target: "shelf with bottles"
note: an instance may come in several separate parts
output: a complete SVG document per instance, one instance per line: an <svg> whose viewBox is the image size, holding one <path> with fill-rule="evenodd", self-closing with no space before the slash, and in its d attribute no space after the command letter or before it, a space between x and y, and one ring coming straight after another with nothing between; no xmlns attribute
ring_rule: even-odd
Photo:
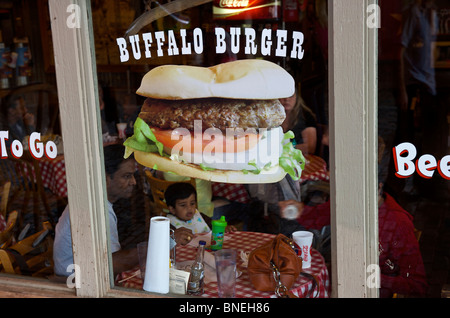
<svg viewBox="0 0 450 318"><path fill-rule="evenodd" d="M438 30L438 34L442 36L447 36L445 37L450 38L450 8L444 8L442 7L437 10L437 14L438 24L437 26Z"/></svg>
<svg viewBox="0 0 450 318"><path fill-rule="evenodd" d="M0 33L0 88L3 90L7 90L15 87L27 85L31 79L32 71L31 62L32 56L29 44L28 38L14 38L12 45L8 45L2 42L2 38Z"/></svg>

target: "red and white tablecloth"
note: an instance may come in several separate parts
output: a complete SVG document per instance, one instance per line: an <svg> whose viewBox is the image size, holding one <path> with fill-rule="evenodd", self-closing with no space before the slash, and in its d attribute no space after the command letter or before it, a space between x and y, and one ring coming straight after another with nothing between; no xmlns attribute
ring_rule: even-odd
<svg viewBox="0 0 450 318"><path fill-rule="evenodd" d="M327 171L327 167L326 163L324 159L318 156L312 155L305 155L306 162L305 167L306 168L302 171L302 175L300 181L302 183L306 181L329 181L329 172Z"/></svg>
<svg viewBox="0 0 450 318"><path fill-rule="evenodd" d="M212 182L212 190L213 196L222 197L227 199L231 201L234 201L246 204L250 201L250 197L246 188L241 184L232 184Z"/></svg>
<svg viewBox="0 0 450 318"><path fill-rule="evenodd" d="M240 251L249 252L275 237L274 235L265 233L247 232L238 232L227 233L223 248L229 248L238 250L239 257ZM312 249L312 263L310 268L303 270L317 278L318 286L310 296L311 297L328 298L330 290L328 271L322 256L318 251ZM242 272L236 283L236 298L266 298L275 297L274 292L263 292L255 290L249 279L246 268L243 265L242 260L238 257L238 270ZM121 281L120 286L129 288L142 289L143 283L140 275L135 275L136 269L118 274L116 282ZM291 290L295 296L302 298L307 296L313 287L313 281L300 275ZM177 246L176 255L176 261L181 262L190 260L194 261L196 253L196 247L189 246ZM205 287L203 297L218 297L217 282L209 282Z"/></svg>
<svg viewBox="0 0 450 318"><path fill-rule="evenodd" d="M329 173L327 169L326 163L324 159L320 157L312 155L305 155L306 163L300 179L300 183L307 181L329 181ZM212 182L212 190L213 196L222 197L232 201L243 203L247 203L251 200L248 192L243 184L234 184Z"/></svg>
<svg viewBox="0 0 450 318"><path fill-rule="evenodd" d="M67 190L66 173L64 157L63 155L59 155L54 159L49 159L45 157L39 159L38 162L41 172L42 181L43 187L47 188L55 194L61 197L67 197Z"/></svg>
<svg viewBox="0 0 450 318"><path fill-rule="evenodd" d="M52 160L45 159L40 161L40 167L43 181L43 185L49 189L54 193L62 197L67 197L67 191L66 172L65 165L64 156L61 155Z"/></svg>

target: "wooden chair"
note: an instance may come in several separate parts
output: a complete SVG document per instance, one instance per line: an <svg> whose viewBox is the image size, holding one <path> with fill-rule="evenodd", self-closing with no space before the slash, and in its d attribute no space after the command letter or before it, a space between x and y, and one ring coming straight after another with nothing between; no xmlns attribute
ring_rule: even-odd
<svg viewBox="0 0 450 318"><path fill-rule="evenodd" d="M0 232L0 246L1 248L5 248L9 246L13 241L14 235L14 231L16 227L18 216L18 211L13 211L9 213L7 221L6 220L7 227L4 231Z"/></svg>
<svg viewBox="0 0 450 318"><path fill-rule="evenodd" d="M24 214L32 211L34 216L34 224L37 228L41 223L42 217L42 213L49 215L51 211L42 181L42 176L38 160L24 154L21 158L14 158L3 159L10 162L11 172L12 189L12 194L10 198L11 204L15 203L21 205L17 208ZM19 225L22 226L21 220L19 220Z"/></svg>
<svg viewBox="0 0 450 318"><path fill-rule="evenodd" d="M2 217L6 218L7 209L9 196L11 187L11 181L6 181L3 186L2 195L0 203L0 213L4 216Z"/></svg>
<svg viewBox="0 0 450 318"><path fill-rule="evenodd" d="M48 275L53 272L53 240L51 235L52 227L49 222L43 222L43 230L31 235L6 249L0 249L0 261L3 268L2 272L13 274L31 275L36 277Z"/></svg>
<svg viewBox="0 0 450 318"><path fill-rule="evenodd" d="M39 165L39 161L31 157L29 151L25 151L20 159L13 158L10 154L7 159L2 159L0 163L0 182L7 180L11 180L11 195L10 202L13 206L12 209L17 209L21 211L21 217L25 216L30 203L34 204L33 211L35 214L35 226L40 228L42 218L39 217L42 205L46 212L50 212L48 201L42 184L42 180ZM18 87L11 90L2 100L2 114L6 122L1 124L7 126L3 128L8 130L8 106L17 102L18 100L23 101L27 111L35 117L35 127L32 129L36 132L40 132L42 136L54 134L61 135L59 104L57 90L54 85L46 83L34 83L27 85ZM32 180L24 170L24 168L29 171L34 169L34 182L28 182L28 180ZM10 129L9 139L18 139L19 136L14 136ZM26 130L31 129L30 127L25 127ZM30 134L32 131L25 131ZM15 206L16 203L22 206Z"/></svg>
<svg viewBox="0 0 450 318"><path fill-rule="evenodd" d="M164 197L164 193L169 185L180 182L169 181L161 179L154 177L150 171L145 170L145 174L150 186L150 187L154 202L154 208L157 215L166 215L168 210ZM196 189L196 184L195 179L191 178L190 181L184 181L187 183L191 183Z"/></svg>

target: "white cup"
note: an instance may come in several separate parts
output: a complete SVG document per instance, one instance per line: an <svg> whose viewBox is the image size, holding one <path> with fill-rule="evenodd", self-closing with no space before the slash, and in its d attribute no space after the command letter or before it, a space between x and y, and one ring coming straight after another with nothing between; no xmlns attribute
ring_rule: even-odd
<svg viewBox="0 0 450 318"><path fill-rule="evenodd" d="M313 233L308 231L297 231L292 234L293 241L298 245L299 249L299 255L302 259L302 268L310 268L311 266L311 247L313 239Z"/></svg>

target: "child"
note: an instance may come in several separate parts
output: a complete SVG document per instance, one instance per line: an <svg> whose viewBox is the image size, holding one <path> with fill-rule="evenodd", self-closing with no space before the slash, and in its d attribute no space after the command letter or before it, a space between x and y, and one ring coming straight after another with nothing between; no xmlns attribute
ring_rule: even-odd
<svg viewBox="0 0 450 318"><path fill-rule="evenodd" d="M189 183L179 182L171 185L166 189L164 197L170 213L166 216L170 219L171 225L177 229L183 227L191 230L193 234L206 233L211 231L211 219L199 212L196 208L196 189ZM231 232L237 230L232 226L227 226L226 232Z"/></svg>

